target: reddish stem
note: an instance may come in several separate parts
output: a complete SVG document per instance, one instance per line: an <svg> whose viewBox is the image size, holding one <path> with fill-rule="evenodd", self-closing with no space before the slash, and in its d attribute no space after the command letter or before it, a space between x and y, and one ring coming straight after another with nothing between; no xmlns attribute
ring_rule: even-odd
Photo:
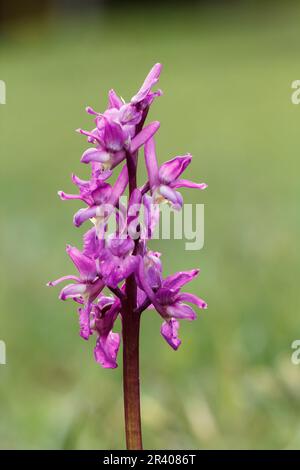
<svg viewBox="0 0 300 470"><path fill-rule="evenodd" d="M123 334L123 380L124 400L125 422L126 440L127 450L142 450L142 445L141 420L140 409L139 371L139 338L140 314L133 313L133 310L127 310L122 320Z"/></svg>
<svg viewBox="0 0 300 470"><path fill-rule="evenodd" d="M126 299L123 303L122 328L123 340L123 383L124 403L125 421L126 443L128 450L142 450L142 444L141 420L140 405L139 363L139 340L140 318L140 313L136 312L137 302L137 287L134 273L126 281L126 290L125 288ZM129 197L136 187L136 174L137 154L132 154L128 153L126 158L129 178Z"/></svg>

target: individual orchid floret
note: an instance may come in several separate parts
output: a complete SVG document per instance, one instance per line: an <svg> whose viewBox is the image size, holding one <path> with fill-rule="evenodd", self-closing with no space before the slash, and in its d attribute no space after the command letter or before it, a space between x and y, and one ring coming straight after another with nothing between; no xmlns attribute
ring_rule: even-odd
<svg viewBox="0 0 300 470"><path fill-rule="evenodd" d="M97 177L91 179L87 181L79 178L73 174L72 177L72 182L78 187L79 191L79 195L73 194L68 194L62 191L58 191L58 194L62 200L81 200L90 206L103 204L107 201L110 195L112 190L111 185L104 182L111 176L112 172L108 170L98 173Z"/></svg>
<svg viewBox="0 0 300 470"><path fill-rule="evenodd" d="M161 332L163 336L174 349L177 349L180 343L177 337L177 333L179 326L176 322L180 319L191 320L196 320L196 314L192 307L191 307L184 302L192 303L201 309L206 309L207 305L205 301L193 294L180 292L181 287L195 278L198 274L199 270L180 272L163 279L161 285L155 292L149 282L149 277L146 273L144 260L141 257L140 261L138 274L139 284L140 284L158 313L164 318L165 322L162 326Z"/></svg>
<svg viewBox="0 0 300 470"><path fill-rule="evenodd" d="M106 183L101 183L98 188L98 190L94 190L89 201L91 203L87 209L81 209L75 213L73 220L75 226L78 227L82 225L86 220L93 218L97 227L102 226L114 210L120 198L124 192L128 183L128 173L127 166L125 165L118 177L113 187L112 187Z"/></svg>
<svg viewBox="0 0 300 470"><path fill-rule="evenodd" d="M81 309L81 317L87 320L82 322L81 336L86 339L88 338L91 333L89 326L89 317L92 306L92 302L96 299L103 289L105 285L103 281L99 276L95 260L92 259L81 252L77 248L67 245L66 250L71 259L79 272L79 276L68 275L60 278L54 281L49 282L47 286L55 286L60 283L69 280L75 281L74 282L65 286L61 291L59 297L62 300L72 299L79 303L84 305Z"/></svg>
<svg viewBox="0 0 300 470"><path fill-rule="evenodd" d="M181 187L194 188L203 190L208 186L204 183L195 183L191 181L179 178L189 164L191 163L192 157L189 153L183 156L178 156L166 162L158 168L154 139L150 138L145 145L145 159L149 181L149 187L151 191L153 199L153 203L169 202L175 210L181 209L183 203L183 199L180 193L176 189Z"/></svg>
<svg viewBox="0 0 300 470"><path fill-rule="evenodd" d="M86 163L96 162L101 164L105 169L112 169L115 167L125 159L128 152L134 153L150 138L156 133L160 125L159 122L155 121L149 124L138 133L131 139L129 135L126 136L120 124L114 121L110 121L102 116L100 123L104 121L104 128L106 132L102 132L102 136L100 137L98 128L98 133L94 132L96 147L87 149L83 154L81 160L82 163ZM86 132L80 130L81 134Z"/></svg>
<svg viewBox="0 0 300 470"><path fill-rule="evenodd" d="M135 104L139 104L141 108L145 108L151 104L156 96L161 96L162 93L160 89L156 92L151 92L152 88L158 81L161 73L162 67L161 63L156 63L152 68L146 78L142 86L136 95L131 99L131 103Z"/></svg>
<svg viewBox="0 0 300 470"><path fill-rule="evenodd" d="M117 364L116 360L120 344L120 334L112 332L112 329L121 309L121 304L119 300L112 297L108 297L102 296L98 301L96 305L93 306L91 314L91 328L98 336L94 353L95 360L104 368L116 368Z"/></svg>

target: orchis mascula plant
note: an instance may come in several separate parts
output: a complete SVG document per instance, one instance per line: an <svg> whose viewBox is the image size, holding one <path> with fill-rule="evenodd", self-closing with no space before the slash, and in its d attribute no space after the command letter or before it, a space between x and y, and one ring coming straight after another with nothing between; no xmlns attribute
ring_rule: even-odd
<svg viewBox="0 0 300 470"><path fill-rule="evenodd" d="M162 95L161 91L151 91L159 78L162 66L157 63L151 70L137 94L127 104L110 89L108 100L108 109L101 114L89 107L85 110L94 117L95 127L92 131L79 130L92 146L83 153L81 161L91 166L91 178L85 181L72 174L72 181L78 188L80 194L74 195L58 191L62 200L79 199L87 205L74 215L74 225L78 227L88 220L94 225L83 235L83 250L67 245L67 252L78 271L78 275L68 275L47 284L53 286L63 281L72 281L60 291L60 300L71 298L79 304L80 336L87 341L91 335L96 335L95 360L105 368L115 368L120 342L120 335L113 331L115 321L120 316L122 323L124 391L126 440L128 449L142 449L139 386L139 329L141 312L153 307L162 318L161 334L173 349L177 350L181 342L178 337L179 319L194 320L196 315L190 303L202 309L207 306L203 300L193 294L181 292L181 288L198 275L199 269L178 272L163 279L160 253L151 251L146 244L152 236L159 217L159 203L168 202L176 209L181 209L183 200L178 187L205 189L205 183L197 184L180 177L191 161L191 155L177 156L158 167L155 149L154 135L161 125L156 121L144 126L150 106L156 97ZM139 150L143 145L148 179L142 186L138 188L136 174ZM107 182L116 166L123 166L113 186ZM129 187L129 202L127 208L119 199ZM116 223L114 233L107 234L110 219ZM108 289L111 295L103 294L104 287ZM143 209L143 223L140 217Z"/></svg>

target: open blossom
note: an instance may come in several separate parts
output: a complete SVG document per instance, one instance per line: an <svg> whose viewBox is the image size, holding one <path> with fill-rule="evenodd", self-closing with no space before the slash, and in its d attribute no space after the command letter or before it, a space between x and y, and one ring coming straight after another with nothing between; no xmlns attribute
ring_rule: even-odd
<svg viewBox="0 0 300 470"><path fill-rule="evenodd" d="M63 191L57 192L62 200L77 200L85 204L74 215L73 222L77 228L91 223L83 237L83 247L81 251L75 247L67 246L67 253L78 271L78 275L67 275L47 284L53 287L62 282L69 282L62 289L59 295L61 300L73 299L78 305L80 336L87 341L93 335L96 342L94 353L95 360L105 368L116 368L121 336L112 330L118 318L125 319L130 301L127 281L130 280L135 297L131 315L139 315L146 309L156 310L163 320L160 333L175 351L181 343L178 334L180 320L192 320L196 318L195 306L201 310L207 307L206 302L194 294L181 292L181 288L197 276L199 270L182 271L164 278L161 254L150 249L147 241L152 238L159 219L159 203L168 202L176 209L180 209L184 202L178 188L206 189L206 183L196 183L182 178L182 174L191 162L192 158L190 154L175 157L159 166L157 161L154 137L160 126L158 120L145 125L149 109L155 98L161 96L163 92L153 89L159 80L162 64L155 64L137 93L127 102L120 98L114 90L110 90L108 96L108 107L102 114L89 107L85 108L94 120L92 131L79 130L87 139L90 146L82 155L81 162L90 166L90 179L84 180L72 174L72 181L78 189L78 194L70 194ZM132 186L129 169L138 165L138 152L143 146L148 180L142 187ZM129 186L129 207L124 206L120 199ZM107 233L109 223L113 219L117 224L112 234ZM116 176L114 183L109 182L112 175ZM110 296L103 290L110 290ZM141 213L145 215L142 223Z"/></svg>
<svg viewBox="0 0 300 470"><path fill-rule="evenodd" d="M154 291L151 276L146 272L147 266L143 258L141 258L138 272L139 282L146 294L157 311L165 321L162 326L161 333L168 343L176 350L181 343L177 335L179 327L178 319L192 320L196 320L196 314L192 307L186 304L186 302L191 303L202 309L206 309L207 305L204 300L193 294L181 292L181 287L195 278L198 274L199 270L194 270L176 273L160 281L159 286Z"/></svg>
<svg viewBox="0 0 300 470"><path fill-rule="evenodd" d="M180 193L176 189L181 187L192 188L203 190L208 186L204 183L195 183L185 179L181 179L180 177L192 160L192 156L189 154L182 156L178 156L166 162L160 167L158 167L157 159L155 149L155 143L153 138L150 138L145 145L145 159L149 180L149 184L154 203L168 202L176 209L180 209L183 203L183 199Z"/></svg>

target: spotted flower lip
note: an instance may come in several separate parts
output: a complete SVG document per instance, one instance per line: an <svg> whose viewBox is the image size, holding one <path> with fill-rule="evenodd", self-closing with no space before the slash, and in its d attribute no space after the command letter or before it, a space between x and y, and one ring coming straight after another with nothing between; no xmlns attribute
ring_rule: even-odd
<svg viewBox="0 0 300 470"><path fill-rule="evenodd" d="M85 204L74 213L73 222L77 228L92 222L83 236L82 250L67 244L66 251L78 273L64 276L48 283L48 287L66 283L58 295L61 300L74 300L78 306L79 334L85 340L95 337L94 359L104 368L116 368L121 339L124 335L124 325L129 315L139 315L146 310L156 311L162 319L161 335L175 351L181 344L178 334L181 320L196 320L195 308L204 309L208 306L200 297L188 292L182 292L182 288L198 275L199 270L183 271L164 277L161 253L150 249L148 245L159 222L159 203L169 203L175 210L183 206L183 198L177 188L205 189L207 185L183 179L182 175L191 162L193 157L188 153L175 157L158 166L154 137L160 128L160 122L155 120L145 123L150 107L155 99L163 94L156 88L163 66L157 62L151 69L138 92L127 103L111 88L108 93L108 106L104 112L99 112L88 106L86 111L92 120L91 130L76 129L87 138L88 147L81 156L81 162L90 167L90 176L85 180L74 174L71 179L79 192L75 195L59 190L58 195L63 200L78 200ZM138 153L143 147L148 180L142 187L138 186L136 169L140 159ZM119 317L122 321L123 331L121 335L113 330ZM128 189L129 197L128 208L121 199ZM116 226L109 236L108 227L113 220ZM111 295L104 294L104 289L110 291ZM112 184L110 177L115 177Z"/></svg>

